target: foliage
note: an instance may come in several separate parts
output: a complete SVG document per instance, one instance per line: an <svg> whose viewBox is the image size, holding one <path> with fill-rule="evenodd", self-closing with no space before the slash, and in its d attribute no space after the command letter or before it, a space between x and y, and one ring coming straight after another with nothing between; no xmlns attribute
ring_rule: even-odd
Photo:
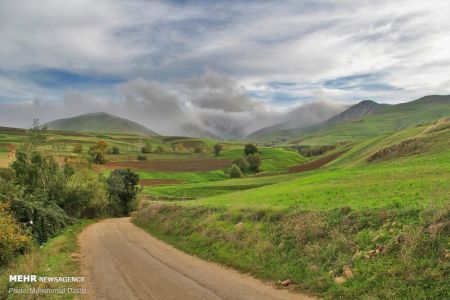
<svg viewBox="0 0 450 300"><path fill-rule="evenodd" d="M47 134L47 127L46 125L42 126L40 124L39 119L35 119L34 118L32 127L28 130L28 134L30 144L33 146L39 146L43 144L44 144L47 139L46 132Z"/></svg>
<svg viewBox="0 0 450 300"><path fill-rule="evenodd" d="M233 161L233 164L237 165L242 172L247 172L250 166L249 163L246 158L242 157L238 158Z"/></svg>
<svg viewBox="0 0 450 300"><path fill-rule="evenodd" d="M163 147L160 145L158 145L155 152L158 153L164 153L165 151L164 147Z"/></svg>
<svg viewBox="0 0 450 300"><path fill-rule="evenodd" d="M137 160L142 161L146 161L148 159L146 155L140 154L139 154L136 156Z"/></svg>
<svg viewBox="0 0 450 300"><path fill-rule="evenodd" d="M120 148L117 146L113 146L111 150L111 154L117 155L120 154Z"/></svg>
<svg viewBox="0 0 450 300"><path fill-rule="evenodd" d="M230 172L230 178L241 178L243 175L239 167L235 164L234 163L231 167Z"/></svg>
<svg viewBox="0 0 450 300"><path fill-rule="evenodd" d="M258 153L259 151L259 150L254 144L250 143L249 143L247 144L246 144L244 148L244 152L246 156L252 154Z"/></svg>
<svg viewBox="0 0 450 300"><path fill-rule="evenodd" d="M144 147L141 148L141 152L145 154L151 153L152 149L152 145L150 143L146 143Z"/></svg>
<svg viewBox="0 0 450 300"><path fill-rule="evenodd" d="M217 156L221 153L223 149L223 145L218 143L213 146L213 151L216 156Z"/></svg>
<svg viewBox="0 0 450 300"><path fill-rule="evenodd" d="M107 192L108 196L113 204L115 204L115 214L119 216L122 215L127 215L133 208L134 202L136 199L139 189L138 185L139 181L139 176L130 169L115 169L110 175L107 179Z"/></svg>
<svg viewBox="0 0 450 300"><path fill-rule="evenodd" d="M256 172L260 172L261 171L261 167L260 169L262 159L261 155L259 153L255 153L253 154L249 154L246 159L247 160L249 165L249 169Z"/></svg>
<svg viewBox="0 0 450 300"><path fill-rule="evenodd" d="M83 151L83 145L80 143L78 143L74 145L73 149L73 153L81 154Z"/></svg>
<svg viewBox="0 0 450 300"><path fill-rule="evenodd" d="M31 239L24 229L8 211L8 206L6 203L0 202L0 268L5 266L12 260L15 255L22 252L29 247L30 241Z"/></svg>
<svg viewBox="0 0 450 300"><path fill-rule="evenodd" d="M107 148L107 143L103 140L99 140L96 144L92 145L89 149L89 154L91 155L92 161L93 163L98 164L102 164L106 162L105 156Z"/></svg>

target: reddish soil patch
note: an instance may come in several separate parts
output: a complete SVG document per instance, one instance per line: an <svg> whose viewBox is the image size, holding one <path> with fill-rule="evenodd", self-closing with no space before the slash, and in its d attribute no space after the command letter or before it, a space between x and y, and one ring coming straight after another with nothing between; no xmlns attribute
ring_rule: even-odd
<svg viewBox="0 0 450 300"><path fill-rule="evenodd" d="M167 185L181 183L185 182L184 180L168 179L141 179L138 183L142 186L148 186Z"/></svg>
<svg viewBox="0 0 450 300"><path fill-rule="evenodd" d="M12 151L16 149L17 146L14 144L0 144L0 147L8 149L8 151Z"/></svg>
<svg viewBox="0 0 450 300"><path fill-rule="evenodd" d="M338 152L328 156L319 159L308 163L290 168L289 171L291 173L302 172L319 169L319 168L339 157L347 151L341 151L343 152Z"/></svg>
<svg viewBox="0 0 450 300"><path fill-rule="evenodd" d="M105 167L110 169L123 168L128 168L136 170L156 171L179 172L211 171L219 169L230 166L231 162L230 160L225 160L202 158L196 159L183 159L161 160L137 162L110 162L103 165Z"/></svg>

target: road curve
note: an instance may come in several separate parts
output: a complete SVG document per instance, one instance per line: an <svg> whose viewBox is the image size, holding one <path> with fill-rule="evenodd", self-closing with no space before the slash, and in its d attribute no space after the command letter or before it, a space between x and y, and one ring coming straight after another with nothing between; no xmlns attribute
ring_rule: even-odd
<svg viewBox="0 0 450 300"><path fill-rule="evenodd" d="M131 223L129 218L109 219L90 225L80 234L79 239L81 250L81 258L82 272L86 277L87 299L144 299L169 300L230 299L234 300L241 299L312 299L312 298L285 290L276 289L251 277L223 267L186 254L155 238Z"/></svg>

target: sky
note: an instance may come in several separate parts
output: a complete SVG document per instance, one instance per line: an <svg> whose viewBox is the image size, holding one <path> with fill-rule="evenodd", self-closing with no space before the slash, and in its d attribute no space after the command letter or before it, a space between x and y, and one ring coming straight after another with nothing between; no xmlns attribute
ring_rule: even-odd
<svg viewBox="0 0 450 300"><path fill-rule="evenodd" d="M282 122L295 117L292 112L319 103L330 112L365 99L386 103L407 102L429 94L450 94L450 2L446 0L415 1L405 0L254 1L202 1L48 0L30 1L0 0L0 126L28 127L36 117L44 122L89 112L104 111L135 120L162 134L194 134L206 132L223 137L242 137L262 127Z"/></svg>

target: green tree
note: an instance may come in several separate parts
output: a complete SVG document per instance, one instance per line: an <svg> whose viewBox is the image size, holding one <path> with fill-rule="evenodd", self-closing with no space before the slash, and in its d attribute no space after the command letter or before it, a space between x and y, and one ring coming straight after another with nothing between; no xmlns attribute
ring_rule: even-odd
<svg viewBox="0 0 450 300"><path fill-rule="evenodd" d="M223 149L223 145L222 145L218 143L213 146L213 151L215 155L216 156L217 156L221 153Z"/></svg>
<svg viewBox="0 0 450 300"><path fill-rule="evenodd" d="M156 153L163 153L164 152L164 148L160 145L156 148Z"/></svg>
<svg viewBox="0 0 450 300"><path fill-rule="evenodd" d="M247 155L254 154L259 152L258 148L253 144L251 143L247 144L246 143L244 150L245 155Z"/></svg>
<svg viewBox="0 0 450 300"><path fill-rule="evenodd" d="M147 153L151 153L152 149L152 145L150 143L146 143L144 147L141 148L141 152L145 154Z"/></svg>
<svg viewBox="0 0 450 300"><path fill-rule="evenodd" d="M112 149L112 154L116 154L114 155L120 154L120 148L117 146L113 146Z"/></svg>
<svg viewBox="0 0 450 300"><path fill-rule="evenodd" d="M91 155L92 161L93 163L98 164L102 164L106 162L105 155L107 148L108 147L106 142L102 140L99 140L96 144L92 145L89 150L89 154Z"/></svg>
<svg viewBox="0 0 450 300"><path fill-rule="evenodd" d="M241 178L243 175L240 169L237 165L233 164L231 167L230 172L230 178Z"/></svg>
<svg viewBox="0 0 450 300"><path fill-rule="evenodd" d="M116 204L118 209L117 215L126 215L130 212L135 201L136 200L139 188L138 186L139 180L139 176L130 169L115 169L106 180L107 186L107 193L110 200Z"/></svg>
<svg viewBox="0 0 450 300"><path fill-rule="evenodd" d="M259 153L255 153L247 156L247 158L246 158L249 164L249 169L253 171L260 172L261 170L260 166L261 164L262 158L260 154Z"/></svg>
<svg viewBox="0 0 450 300"><path fill-rule="evenodd" d="M236 159L233 162L233 164L237 165L242 172L247 172L247 171L249 168L249 164L246 158L241 157Z"/></svg>

